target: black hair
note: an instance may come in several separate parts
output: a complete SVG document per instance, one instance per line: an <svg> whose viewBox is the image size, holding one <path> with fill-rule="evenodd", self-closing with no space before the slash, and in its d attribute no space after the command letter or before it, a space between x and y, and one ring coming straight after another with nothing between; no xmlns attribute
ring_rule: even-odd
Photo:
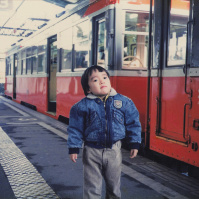
<svg viewBox="0 0 199 199"><path fill-rule="evenodd" d="M89 76L91 76L93 71L99 70L97 71L102 72L104 72L102 71L106 72L106 73L109 79L110 76L107 70L104 68L100 66L96 65L91 65L93 66L88 67L84 72L81 78L81 84L84 91L84 93L86 96L90 93L88 93L89 89L88 80L89 80Z"/></svg>

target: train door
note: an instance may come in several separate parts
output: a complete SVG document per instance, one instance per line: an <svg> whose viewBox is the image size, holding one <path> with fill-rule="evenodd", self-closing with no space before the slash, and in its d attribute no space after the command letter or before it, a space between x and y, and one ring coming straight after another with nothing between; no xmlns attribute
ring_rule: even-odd
<svg viewBox="0 0 199 199"><path fill-rule="evenodd" d="M14 58L13 63L14 64L13 67L13 99L16 99L16 77L17 69L18 59L17 54L14 54Z"/></svg>
<svg viewBox="0 0 199 199"><path fill-rule="evenodd" d="M57 65L57 36L54 36L48 39L48 72L49 76L48 85L48 112L52 112L55 113L56 111L56 95L57 85L56 81Z"/></svg>
<svg viewBox="0 0 199 199"><path fill-rule="evenodd" d="M156 97L152 95L156 100L156 106L155 104L156 114L154 110L151 110L153 119L151 120L156 121L155 127L156 136L160 138L169 140L183 144L187 144L189 139L188 132L188 113L191 107L189 91L189 79L186 75L184 70L184 66L188 58L186 56L187 36L187 26L189 19L189 15L190 1L181 1L171 0L170 4L167 11L168 17L168 27L164 34L167 41L167 44L165 48L165 43L162 44L164 50L160 51L162 54L160 60L161 60L157 74L158 78L153 78L152 86L152 93L158 92Z"/></svg>

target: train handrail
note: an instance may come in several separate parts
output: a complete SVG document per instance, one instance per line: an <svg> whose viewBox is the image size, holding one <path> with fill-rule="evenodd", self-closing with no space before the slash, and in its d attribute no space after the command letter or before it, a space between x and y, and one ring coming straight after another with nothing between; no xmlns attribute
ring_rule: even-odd
<svg viewBox="0 0 199 199"><path fill-rule="evenodd" d="M134 62L136 62L136 59L140 64L140 66L134 66L137 67L144 67L141 61L138 57L134 56L127 56L123 58L123 63L124 61L125 60L131 58L133 59L130 61L129 62L127 65L127 67L131 67L131 64Z"/></svg>
<svg viewBox="0 0 199 199"><path fill-rule="evenodd" d="M190 88L190 91L187 91L187 76L188 62L188 56L189 58L188 54L189 50L188 52L189 48L189 27L190 29L189 25L192 23L194 23L194 20L191 20L187 22L187 31L186 46L186 52L185 63L184 67L185 79L185 85L184 90L186 94L188 94L192 95L192 91Z"/></svg>

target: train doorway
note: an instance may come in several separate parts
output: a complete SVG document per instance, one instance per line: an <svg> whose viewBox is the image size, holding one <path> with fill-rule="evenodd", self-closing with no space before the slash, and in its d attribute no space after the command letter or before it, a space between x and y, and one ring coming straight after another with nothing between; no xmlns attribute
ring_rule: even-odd
<svg viewBox="0 0 199 199"><path fill-rule="evenodd" d="M49 76L48 83L48 112L56 113L56 95L57 85L56 81L57 65L57 36L54 36L48 39L48 72Z"/></svg>
<svg viewBox="0 0 199 199"><path fill-rule="evenodd" d="M162 59L162 67L159 74L159 92L157 100L157 119L156 134L162 137L166 138L182 143L189 143L189 114L191 107L191 94L189 82L187 75L185 71L187 71L187 64L189 60L188 48L190 48L189 42L191 34L191 30L189 26L190 18L191 14L189 12L190 2L181 2L181 9L178 15L174 14L179 6L176 2L178 1L171 0L170 7L168 15L168 32L165 33L165 40L168 40L167 47L167 51L163 50L161 55L166 59Z"/></svg>
<svg viewBox="0 0 199 199"><path fill-rule="evenodd" d="M13 99L16 99L16 75L17 71L18 59L17 54L14 54L13 67Z"/></svg>

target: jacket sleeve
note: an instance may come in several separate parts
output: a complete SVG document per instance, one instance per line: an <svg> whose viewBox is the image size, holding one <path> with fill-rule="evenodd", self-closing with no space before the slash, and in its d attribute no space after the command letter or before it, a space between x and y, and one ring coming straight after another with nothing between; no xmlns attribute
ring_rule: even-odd
<svg viewBox="0 0 199 199"><path fill-rule="evenodd" d="M69 154L79 153L79 149L82 148L83 141L84 123L84 118L83 114L79 113L77 104L71 108L69 120L69 126L67 130L68 134L68 138L67 145L69 149Z"/></svg>
<svg viewBox="0 0 199 199"><path fill-rule="evenodd" d="M139 118L139 113L136 107L132 101L132 100L129 99L126 109L125 118L126 134L126 138L129 144L131 150L132 149L139 149L139 147L141 143L141 124Z"/></svg>

